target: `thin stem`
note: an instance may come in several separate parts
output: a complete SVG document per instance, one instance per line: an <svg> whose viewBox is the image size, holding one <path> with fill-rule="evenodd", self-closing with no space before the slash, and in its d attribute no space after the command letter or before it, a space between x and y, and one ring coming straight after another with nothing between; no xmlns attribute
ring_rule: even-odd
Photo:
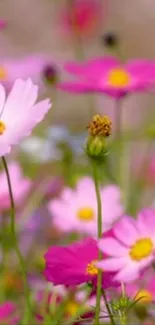
<svg viewBox="0 0 155 325"><path fill-rule="evenodd" d="M120 141L122 130L122 116L121 105L121 101L120 99L116 99L114 110L116 111L114 111L115 117L115 136L116 140L119 140Z"/></svg>
<svg viewBox="0 0 155 325"><path fill-rule="evenodd" d="M102 208L100 192L99 178L98 171L98 167L96 163L94 163L93 166L93 175L95 187L96 196L97 200L97 207L98 215L97 222L98 238L99 240L102 236ZM96 303L95 316L94 321L94 325L99 325L100 309L101 294L102 280L102 270L100 270L98 271L97 282L97 290ZM102 253L99 249L98 259L99 261L102 260Z"/></svg>
<svg viewBox="0 0 155 325"><path fill-rule="evenodd" d="M116 325L116 324L113 317L111 310L109 306L109 303L108 303L106 295L104 289L102 289L102 293L105 304L106 307L108 312L111 323L111 325Z"/></svg>
<svg viewBox="0 0 155 325"><path fill-rule="evenodd" d="M85 60L85 55L82 41L81 37L76 20L76 15L75 17L74 10L75 0L67 0L68 10L72 23L73 28L72 29L72 37L75 54L78 60L82 61ZM95 97L93 93L87 95L88 100L89 114L89 118L93 118L92 117L95 113Z"/></svg>
<svg viewBox="0 0 155 325"><path fill-rule="evenodd" d="M84 52L83 50L81 37L79 32L76 20L76 17L74 13L74 0L67 0L68 10L72 25L72 38L76 54L77 54L78 59L83 60L84 58Z"/></svg>
<svg viewBox="0 0 155 325"><path fill-rule="evenodd" d="M118 160L119 180L120 186L122 189L124 205L125 206L127 206L128 198L129 194L130 180L130 145L126 146L122 137L122 131L123 115L122 104L122 100L118 99L116 100L116 104L115 111L116 109L115 116L115 121L116 125L115 134L116 139L118 148Z"/></svg>
<svg viewBox="0 0 155 325"><path fill-rule="evenodd" d="M6 175L8 186L9 193L10 199L11 210L10 221L10 228L14 245L14 248L17 256L19 260L20 265L23 278L23 282L24 286L25 296L27 311L26 311L23 325L26 325L30 323L31 317L31 306L29 292L29 287L27 281L26 271L25 264L24 260L19 248L16 234L15 225L15 204L14 200L13 193L10 176L9 171L5 157L3 155L2 160L2 161Z"/></svg>

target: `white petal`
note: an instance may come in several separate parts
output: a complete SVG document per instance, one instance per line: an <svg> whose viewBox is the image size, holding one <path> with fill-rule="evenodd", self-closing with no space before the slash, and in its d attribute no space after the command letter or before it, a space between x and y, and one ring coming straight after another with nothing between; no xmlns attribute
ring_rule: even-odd
<svg viewBox="0 0 155 325"><path fill-rule="evenodd" d="M5 103L6 93L5 95L5 90L3 86L3 85L0 84L0 118L1 120L1 115L2 115Z"/></svg>
<svg viewBox="0 0 155 325"><path fill-rule="evenodd" d="M24 113L28 115L30 107L34 104L37 98L38 92L38 88L35 84L34 86L32 82L29 78L27 81L23 81L19 79L14 83L14 85L6 101L3 114L2 119L6 124L8 126L12 125L16 119L19 119Z"/></svg>

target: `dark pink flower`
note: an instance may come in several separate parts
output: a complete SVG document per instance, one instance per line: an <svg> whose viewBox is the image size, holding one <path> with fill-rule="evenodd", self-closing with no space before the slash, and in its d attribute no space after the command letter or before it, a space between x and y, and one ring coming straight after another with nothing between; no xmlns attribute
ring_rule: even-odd
<svg viewBox="0 0 155 325"><path fill-rule="evenodd" d="M80 80L76 82L62 82L57 86L61 89L69 92L82 93L95 92L100 93L104 93L110 96L118 98L124 96L129 93L137 91L145 91L151 87L155 82L155 62L150 60L138 59L128 61L128 63L124 64L120 63L119 59L112 57L108 56L106 57L96 58L83 63L74 62L70 62L65 65L65 69Z"/></svg>
<svg viewBox="0 0 155 325"><path fill-rule="evenodd" d="M71 33L75 28L82 37L86 36L90 36L94 34L99 28L101 24L101 21L103 25L103 23L105 15L105 13L107 5L107 1L104 1L104 6L102 7L100 0L77 0L73 1L73 7L68 9L65 5L65 7L62 11L61 18L60 16L61 21L61 25L64 31Z"/></svg>
<svg viewBox="0 0 155 325"><path fill-rule="evenodd" d="M4 324L4 323L9 325L14 324L14 325L18 323L17 319L15 315L16 309L16 307L14 303L10 301L6 301L8 302L5 302L1 304L0 305L0 324Z"/></svg>
<svg viewBox="0 0 155 325"><path fill-rule="evenodd" d="M3 29L7 29L5 28L9 25L8 24L7 20L3 19L0 19L0 31L5 30Z"/></svg>
<svg viewBox="0 0 155 325"><path fill-rule="evenodd" d="M87 239L77 242L65 247L61 246L55 246L51 247L45 255L45 260L46 266L44 271L44 275L47 280L54 283L55 285L64 284L62 285L72 286L81 284L87 282L95 282L98 272L98 270L95 265L98 259L98 253L97 242L91 238L87 238ZM106 288L114 285L113 280L112 282L113 277L113 273L104 272L103 279L103 286Z"/></svg>

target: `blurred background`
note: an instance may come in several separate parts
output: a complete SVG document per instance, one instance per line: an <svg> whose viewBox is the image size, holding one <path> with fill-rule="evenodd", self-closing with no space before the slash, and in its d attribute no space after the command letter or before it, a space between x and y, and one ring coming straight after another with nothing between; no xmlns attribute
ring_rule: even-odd
<svg viewBox="0 0 155 325"><path fill-rule="evenodd" d="M17 58L38 53L49 55L52 61L58 63L58 61L62 62L78 56L77 51L76 41L65 32L62 17L63 7L69 5L70 0L4 0L0 0L0 8L1 18L7 20L7 27L0 33L0 41L1 45L0 50L1 60L8 58ZM99 0L103 11L103 15L98 26L89 37L82 37L82 51L85 57L90 57L104 54L104 47L102 41L102 35L108 32L114 32L119 39L122 56L126 59L132 57L140 57L155 58L155 47L153 34L154 26L154 13L155 5L153 0L133 0L129 1L125 0ZM84 126L88 116L88 102L84 100L82 96L77 96L75 101L73 96L64 93L60 93L57 97L56 104L53 114L54 121L69 124L74 119ZM140 122L143 118L141 112L143 111L144 116L148 113L146 106L150 111L154 109L154 103L150 96L143 95L142 101L137 95L137 99L139 108L136 107L135 98L132 100L132 104L128 112L131 117L134 112L134 123ZM104 113L107 103L102 100L98 104Z"/></svg>

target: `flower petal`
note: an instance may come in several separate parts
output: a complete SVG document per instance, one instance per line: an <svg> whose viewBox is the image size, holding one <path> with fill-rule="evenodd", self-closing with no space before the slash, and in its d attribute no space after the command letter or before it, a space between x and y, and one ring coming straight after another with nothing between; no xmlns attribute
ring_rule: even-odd
<svg viewBox="0 0 155 325"><path fill-rule="evenodd" d="M106 258L100 262L98 262L96 263L97 267L103 269L101 270L110 271L116 271L122 268L123 266L124 268L127 263L126 262L126 258L122 257L124 258L117 257L119 258Z"/></svg>
<svg viewBox="0 0 155 325"><path fill-rule="evenodd" d="M121 218L114 227L114 229L113 230L115 235L118 239L120 241L126 245L129 246L134 242L136 241L139 236L138 232L136 228L135 220L134 219L128 216L125 216Z"/></svg>
<svg viewBox="0 0 155 325"><path fill-rule="evenodd" d="M108 255L113 256L121 256L127 254L127 248L125 247L121 244L115 239L111 238L104 238L106 239L101 239L99 242L99 247L101 251Z"/></svg>
<svg viewBox="0 0 155 325"><path fill-rule="evenodd" d="M2 115L5 103L6 94L5 93L5 87L4 89L3 85L0 84L0 118L1 120L1 115Z"/></svg>
<svg viewBox="0 0 155 325"><path fill-rule="evenodd" d="M6 121L6 125L12 125L12 119L15 120L20 118L24 114L28 115L29 111L29 109L35 102L37 98L38 92L38 86L34 85L30 79L26 80L25 82L19 79L17 79L6 101L2 118L5 123ZM9 117L11 116L12 118Z"/></svg>
<svg viewBox="0 0 155 325"><path fill-rule="evenodd" d="M118 273L117 274L114 278L116 281L124 282L127 283L125 282L130 282L136 280L139 276L139 270L137 266L133 264L132 266L128 265L125 267Z"/></svg>

